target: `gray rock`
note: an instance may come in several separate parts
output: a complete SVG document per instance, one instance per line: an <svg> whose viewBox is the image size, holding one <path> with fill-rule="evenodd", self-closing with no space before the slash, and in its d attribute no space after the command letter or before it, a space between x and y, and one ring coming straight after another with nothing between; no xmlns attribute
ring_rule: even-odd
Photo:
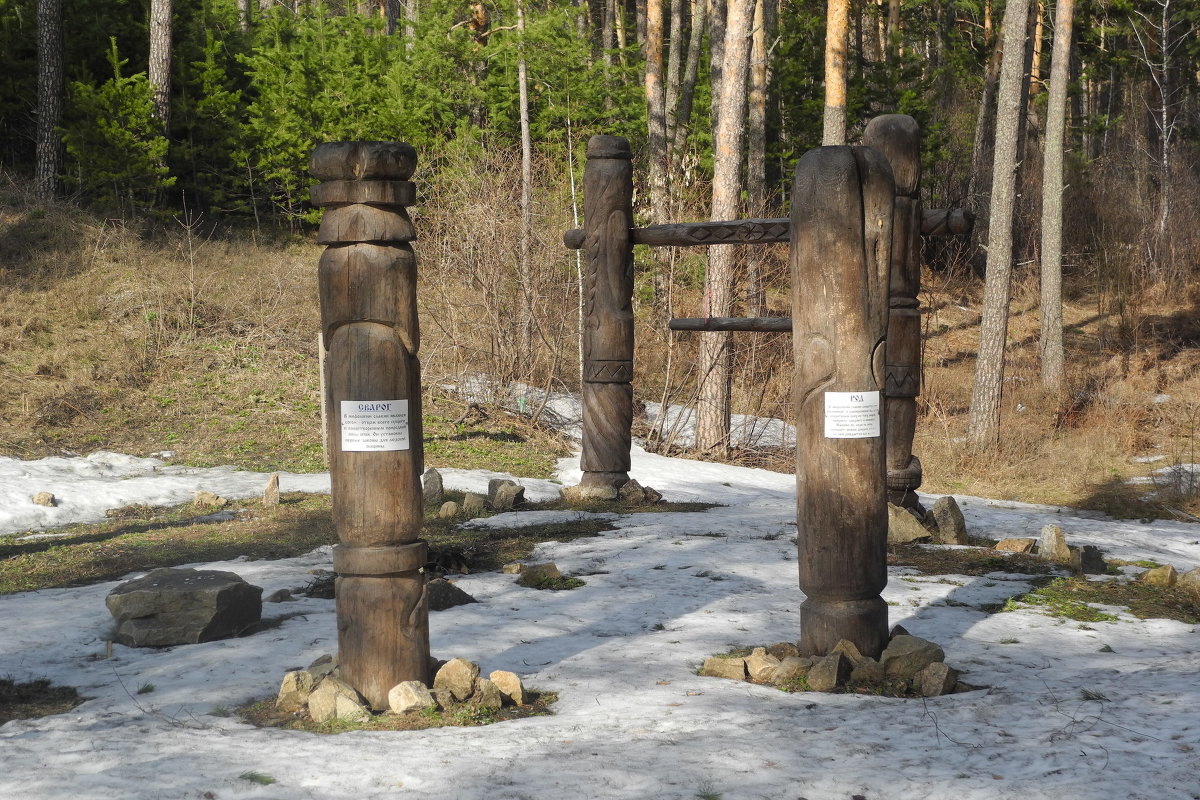
<svg viewBox="0 0 1200 800"><path fill-rule="evenodd" d="M934 662L929 664L913 677L912 687L925 697L934 697L952 693L958 682L958 672L942 662Z"/></svg>
<svg viewBox="0 0 1200 800"><path fill-rule="evenodd" d="M453 501L447 501L440 506L438 513L438 517L444 519L450 519L456 517L459 513L459 507L457 503Z"/></svg>
<svg viewBox="0 0 1200 800"><path fill-rule="evenodd" d="M429 581L427 585L427 594L430 611L442 611L454 607L478 602L475 598L445 579L440 578Z"/></svg>
<svg viewBox="0 0 1200 800"><path fill-rule="evenodd" d="M816 660L806 677L808 685L812 691L827 692L832 691L846 683L852 673L852 665L842 652L833 652Z"/></svg>
<svg viewBox="0 0 1200 800"><path fill-rule="evenodd" d="M487 504L494 508L494 504L497 493L502 486L509 485L515 485L515 481L505 478L493 478L488 481L487 500Z"/></svg>
<svg viewBox="0 0 1200 800"><path fill-rule="evenodd" d="M505 702L520 706L526 703L525 689L521 677L510 671L497 670L490 673L489 680L496 686Z"/></svg>
<svg viewBox="0 0 1200 800"><path fill-rule="evenodd" d="M232 572L205 570L165 568L155 570L140 578L120 584L107 595L106 604L116 623L115 641L133 647L159 647L211 641L236 636L261 619L262 588L251 585Z"/></svg>
<svg viewBox="0 0 1200 800"><path fill-rule="evenodd" d="M1065 536L1060 526L1052 524L1048 524L1041 529L1038 550L1038 555L1042 558L1058 563L1067 564L1071 562L1071 552L1066 542Z"/></svg>
<svg viewBox="0 0 1200 800"><path fill-rule="evenodd" d="M502 565L502 574L520 574L523 569L523 565L517 562L513 562Z"/></svg>
<svg viewBox="0 0 1200 800"><path fill-rule="evenodd" d="M850 683L861 685L876 686L884 682L885 675L882 664L874 659L864 657L861 661L854 666L849 679Z"/></svg>
<svg viewBox="0 0 1200 800"><path fill-rule="evenodd" d="M1139 580L1149 585L1168 587L1174 586L1178 580L1178 575L1175 569L1172 565L1165 565L1156 568L1150 569L1140 575Z"/></svg>
<svg viewBox="0 0 1200 800"><path fill-rule="evenodd" d="M362 721L370 718L370 713L362 699L354 689L343 681L333 677L325 677L309 696L308 703L309 715L314 722L321 723L336 719L351 721Z"/></svg>
<svg viewBox="0 0 1200 800"><path fill-rule="evenodd" d="M798 657L800 654L797 646L790 642L780 642L767 647L766 651L781 661L790 657Z"/></svg>
<svg viewBox="0 0 1200 800"><path fill-rule="evenodd" d="M944 661L944 652L941 647L930 641L914 636L895 636L879 658L886 678L910 681L920 671L931 663Z"/></svg>
<svg viewBox="0 0 1200 800"><path fill-rule="evenodd" d="M34 494L31 499L34 504L47 507L56 507L58 502L54 494L43 491Z"/></svg>
<svg viewBox="0 0 1200 800"><path fill-rule="evenodd" d="M467 492L464 496L462 510L465 515L472 518L476 517L483 513L485 509L486 500L485 496L477 493Z"/></svg>
<svg viewBox="0 0 1200 800"><path fill-rule="evenodd" d="M891 640L898 636L906 636L911 635L907 629L901 625L897 624L891 628L888 639Z"/></svg>
<svg viewBox="0 0 1200 800"><path fill-rule="evenodd" d="M649 487L643 487L637 480L631 479L620 487L618 494L619 499L626 504L634 506L649 505L659 502L662 494Z"/></svg>
<svg viewBox="0 0 1200 800"><path fill-rule="evenodd" d="M307 669L314 677L318 681L326 676L336 674L338 669L338 662L337 658L329 654L324 654L313 661Z"/></svg>
<svg viewBox="0 0 1200 800"><path fill-rule="evenodd" d="M773 682L778 686L783 686L807 675L813 664L813 658L794 656L787 656L781 660L779 666L775 669Z"/></svg>
<svg viewBox="0 0 1200 800"><path fill-rule="evenodd" d="M931 537L931 533L924 527L919 519L908 509L888 503L888 544L903 544L913 542L928 541Z"/></svg>
<svg viewBox="0 0 1200 800"><path fill-rule="evenodd" d="M1019 538L1008 538L1001 540L994 545L992 549L1003 552L1027 553L1031 553L1037 543L1037 539L1021 537Z"/></svg>
<svg viewBox="0 0 1200 800"><path fill-rule="evenodd" d="M846 656L852 667L854 667L861 663L866 658L852 641L846 639L842 639L834 646L830 652L840 652Z"/></svg>
<svg viewBox="0 0 1200 800"><path fill-rule="evenodd" d="M491 502L492 510L497 511L505 511L510 510L523 504L525 488L513 482L509 481L504 485L497 487L496 491Z"/></svg>
<svg viewBox="0 0 1200 800"><path fill-rule="evenodd" d="M201 490L194 493L193 498L193 504L199 507L205 507L220 508L229 504L229 500L209 491Z"/></svg>
<svg viewBox="0 0 1200 800"><path fill-rule="evenodd" d="M480 677L476 679L473 693L470 700L471 704L484 709L499 710L503 704L503 699L501 693L495 683L489 679Z"/></svg>
<svg viewBox="0 0 1200 800"><path fill-rule="evenodd" d="M947 495L938 499L932 506L931 513L937 527L936 541L943 544L965 545L969 543L964 515L958 505L954 497Z"/></svg>
<svg viewBox="0 0 1200 800"><path fill-rule="evenodd" d="M447 689L435 689L431 692L438 706L444 710L449 709L455 701L453 694Z"/></svg>
<svg viewBox="0 0 1200 800"><path fill-rule="evenodd" d="M263 602L276 603L291 601L295 599L291 591L285 587L277 590L270 595L263 599Z"/></svg>
<svg viewBox="0 0 1200 800"><path fill-rule="evenodd" d="M1071 565L1074 572L1084 574L1107 574L1108 566L1103 557L1102 551L1098 547L1091 545L1085 545L1081 548L1071 547Z"/></svg>
<svg viewBox="0 0 1200 800"><path fill-rule="evenodd" d="M428 468L422 476L422 486L423 502L427 505L439 505L443 502L444 496L444 489L442 477L438 471L433 468Z"/></svg>
<svg viewBox="0 0 1200 800"><path fill-rule="evenodd" d="M279 477L278 473L273 473L270 477L264 490L263 497L263 505L269 507L274 507L280 505L280 500Z"/></svg>
<svg viewBox="0 0 1200 800"><path fill-rule="evenodd" d="M746 680L746 659L716 656L712 656L706 659L701 669L701 675L738 680Z"/></svg>
<svg viewBox="0 0 1200 800"><path fill-rule="evenodd" d="M546 562L548 563L523 565L521 569L517 583L523 586L536 586L548 580L558 579L562 575L554 562Z"/></svg>
<svg viewBox="0 0 1200 800"><path fill-rule="evenodd" d="M1176 586L1200 599L1200 568L1196 568L1184 573L1177 578Z"/></svg>
<svg viewBox="0 0 1200 800"><path fill-rule="evenodd" d="M308 704L308 700L316 685L316 681L311 673L305 670L297 670L286 673L282 681L275 705L278 710L291 713L303 711Z"/></svg>
<svg viewBox="0 0 1200 800"><path fill-rule="evenodd" d="M440 668L435 676L433 687L435 691L442 690L449 691L456 701L464 701L472 695L475 689L475 683L480 674L479 666L463 658L453 658Z"/></svg>
<svg viewBox="0 0 1200 800"><path fill-rule="evenodd" d="M663 498L662 494L650 486L643 486L643 491L645 498L644 505L652 505L661 502Z"/></svg>
<svg viewBox="0 0 1200 800"><path fill-rule="evenodd" d="M613 501L618 499L619 493L617 488L608 484L596 484L594 485L581 485L566 487L561 492L563 500L569 503L582 503L600 501Z"/></svg>
<svg viewBox="0 0 1200 800"><path fill-rule="evenodd" d="M748 677L752 680L757 681L769 682L773 680L777 669L781 663L780 659L768 653L765 647L754 648L749 657L745 660Z"/></svg>
<svg viewBox="0 0 1200 800"><path fill-rule="evenodd" d="M414 711L418 712L437 707L437 703L429 689L419 681L407 681L396 685L388 692L388 702L389 708L393 713L402 714Z"/></svg>

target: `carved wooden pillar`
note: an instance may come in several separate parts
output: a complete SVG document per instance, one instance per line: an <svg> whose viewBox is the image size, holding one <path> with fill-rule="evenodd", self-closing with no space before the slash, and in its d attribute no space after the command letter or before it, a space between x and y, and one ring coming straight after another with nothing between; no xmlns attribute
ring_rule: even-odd
<svg viewBox="0 0 1200 800"><path fill-rule="evenodd" d="M879 595L886 582L885 427L880 395L884 385L884 356L888 314L888 270L892 230L894 185L886 158L871 148L837 146L810 150L798 163L794 179L791 258L795 366L794 401L797 435L797 510L799 582L807 598L801 607L800 649L805 655L826 654L841 638L852 640L865 656L878 657L887 640L887 607Z"/></svg>
<svg viewBox="0 0 1200 800"><path fill-rule="evenodd" d="M628 480L633 412L631 381L634 349L634 332L632 302L633 285L632 226L632 165L629 144L624 137L597 135L589 139L584 180L585 203L584 247L587 261L583 287L585 310L583 341L584 368L583 385L583 432L581 466L583 487L607 485L618 488Z"/></svg>
<svg viewBox="0 0 1200 800"><path fill-rule="evenodd" d="M310 170L322 183L312 187L312 203L327 207L317 241L328 246L319 262L319 285L326 358L326 393L334 523L340 542L334 549L340 676L358 690L375 709L386 708L388 690L401 681L429 682L428 606L423 568L427 560L427 545L420 537L423 514L421 483L423 452L415 257L409 244L416 236L404 207L414 204L415 188L409 180L416 166L416 151L408 144L388 142L340 142L318 145L312 156Z"/></svg>
<svg viewBox="0 0 1200 800"><path fill-rule="evenodd" d="M905 115L885 115L873 119L866 127L863 143L880 151L889 160L895 181L896 191L890 270L890 306L886 353L885 395L887 482L889 502L906 507L923 514L916 491L922 482L921 462L912 452L917 413L916 399L921 388L921 326L918 295L920 290L922 207L919 194L921 173L920 131L915 119Z"/></svg>

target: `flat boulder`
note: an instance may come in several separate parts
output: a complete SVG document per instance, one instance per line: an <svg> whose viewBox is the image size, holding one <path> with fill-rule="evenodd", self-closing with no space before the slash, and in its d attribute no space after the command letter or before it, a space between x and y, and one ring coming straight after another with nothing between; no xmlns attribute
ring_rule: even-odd
<svg viewBox="0 0 1200 800"><path fill-rule="evenodd" d="M945 661L944 652L941 647L934 643L919 637L907 635L893 637L879 659L884 671L886 678L911 681L915 675L932 663Z"/></svg>
<svg viewBox="0 0 1200 800"><path fill-rule="evenodd" d="M248 583L233 572L184 568L166 568L155 570L140 578L120 584L107 595L106 604L116 623L115 640L130 647L161 647L210 641L237 636L261 619L263 589Z"/></svg>

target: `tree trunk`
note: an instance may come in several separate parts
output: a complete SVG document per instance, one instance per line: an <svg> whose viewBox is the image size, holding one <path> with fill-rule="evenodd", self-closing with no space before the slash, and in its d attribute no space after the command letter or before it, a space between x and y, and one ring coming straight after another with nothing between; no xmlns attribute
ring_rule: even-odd
<svg viewBox="0 0 1200 800"><path fill-rule="evenodd" d="M37 39L38 61L36 149L34 181L35 194L40 201L53 200L62 166L62 144L57 131L62 116L64 75L63 66L63 17L62 0L37 0Z"/></svg>
<svg viewBox="0 0 1200 800"><path fill-rule="evenodd" d="M244 33L249 32L251 23L250 14L251 0L237 0L237 8L239 29Z"/></svg>
<svg viewBox="0 0 1200 800"><path fill-rule="evenodd" d="M748 100L747 151L747 194L748 212L751 217L766 217L768 198L766 182L766 131L769 69L768 60L768 46L773 37L776 0L759 0L756 4L751 49L750 83ZM764 315L765 302L761 274L762 249L751 247L746 256L747 315L760 316Z"/></svg>
<svg viewBox="0 0 1200 800"><path fill-rule="evenodd" d="M670 0L670 17L668 50L665 79L666 135L669 156L669 143L673 138L677 123L676 118L682 69L684 29L684 0Z"/></svg>
<svg viewBox="0 0 1200 800"><path fill-rule="evenodd" d="M713 220L737 219L742 188L743 138L746 108L746 86L750 52L750 36L754 10L754 0L728 0L728 15L723 49L724 65L720 87L719 113L714 140L714 171L711 214ZM699 360L700 384L697 413L696 446L701 453L720 455L728 452L730 425L730 333L706 333L701 336ZM735 252L731 247L710 247L705 289L707 316L728 316L732 313L734 294Z"/></svg>
<svg viewBox="0 0 1200 800"><path fill-rule="evenodd" d="M520 212L521 220L519 282L521 294L521 326L520 357L522 365L533 365L533 328L534 324L533 293L530 259L532 228L531 190L532 178L532 150L530 130L527 70L525 55L525 21L522 0L517 0L516 7L519 56L518 67L519 110L521 145L521 181Z"/></svg>
<svg viewBox="0 0 1200 800"><path fill-rule="evenodd" d="M663 78L663 0L649 0L646 4L647 30L644 47L645 75L644 79L648 126L648 147L651 218L654 224L664 224L670 219L668 206L667 179L668 164L667 158L666 112Z"/></svg>
<svg viewBox="0 0 1200 800"><path fill-rule="evenodd" d="M970 252L977 253L983 251L980 243L986 239L988 213L990 209L991 173L995 143L995 131L994 124L996 105L995 101L1003 52L1002 38L991 39L984 34L992 49L985 71L985 77L974 134L972 156L972 166L968 184L966 206L976 216L977 223L972 230ZM984 30L990 30L990 15L984 19L989 23ZM976 267L981 274L983 269Z"/></svg>
<svg viewBox="0 0 1200 800"><path fill-rule="evenodd" d="M172 40L172 0L152 0L149 33L149 51L148 76L152 92L154 117L158 120L165 136L169 130L170 110Z"/></svg>
<svg viewBox="0 0 1200 800"><path fill-rule="evenodd" d="M849 0L829 0L828 5L825 50L825 100L822 144L826 146L835 145L844 145L846 141L847 67L847 48L850 4Z"/></svg>
<svg viewBox="0 0 1200 800"><path fill-rule="evenodd" d="M994 446L999 436L1005 350L1011 289L1013 224L1022 85L1024 76L1026 19L1030 0L1008 0L1004 15L1003 52L999 90L992 195L988 240L986 278L978 356L969 414L967 436L969 444L979 450Z"/></svg>
<svg viewBox="0 0 1200 800"><path fill-rule="evenodd" d="M1047 132L1044 146L1041 257L1040 348L1042 383L1046 389L1056 392L1063 390L1064 372L1062 301L1062 268L1063 166L1067 86L1069 82L1074 0L1057 0L1047 114Z"/></svg>
<svg viewBox="0 0 1200 800"><path fill-rule="evenodd" d="M672 180L680 180L682 171L681 162L691 124L692 109L705 27L705 10L706 0L691 0L691 25L686 62L680 88L678 106L675 116L675 124L670 144L670 155L669 160L673 171Z"/></svg>
<svg viewBox="0 0 1200 800"><path fill-rule="evenodd" d="M712 134L715 142L720 111L721 93L725 64L726 33L728 16L728 0L709 0L710 84L711 90L710 111Z"/></svg>
<svg viewBox="0 0 1200 800"><path fill-rule="evenodd" d="M416 30L419 18L419 11L418 0L406 0L404 10L404 27L405 47L407 51L411 52L415 42Z"/></svg>

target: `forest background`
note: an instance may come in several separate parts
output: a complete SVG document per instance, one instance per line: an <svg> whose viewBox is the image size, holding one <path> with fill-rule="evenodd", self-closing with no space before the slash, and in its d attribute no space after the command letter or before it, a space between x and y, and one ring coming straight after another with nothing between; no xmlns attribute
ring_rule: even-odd
<svg viewBox="0 0 1200 800"><path fill-rule="evenodd" d="M315 265L307 158L317 143L341 139L406 140L420 152L418 229L425 383L433 388L483 374L488 402L501 407L515 382L561 392L579 387L579 260L561 245L562 231L579 225L584 148L593 133L626 135L634 147L637 223L706 219L717 210L720 97L740 96L747 103L735 154L737 216L786 216L792 164L827 138L827 28L836 5L845 13L846 136L852 142L871 116L896 112L915 116L923 130L924 206L968 208L978 217L973 234L926 243L924 373L918 453L927 464L927 488L1077 503L1134 514L1190 514L1195 482L1174 475L1175 498L1151 507L1123 487L1132 454L1189 462L1200 405L1188 384L1200 373L1197 269L1200 118L1200 6L1179 0L1083 0L1077 3L751 0L416 2L0 0L1 324L5 453L26 456L70 450L180 448L193 463L231 460L261 468L311 468L319 463ZM722 313L788 315L786 250L733 252L727 307L714 309L713 266L703 248L636 255L637 397L695 407L707 373L699 336L667 332L667 318ZM1017 180L1007 268L1000 349L1003 427L976 447L963 447L981 332L982 281L989 250L996 129L1006 114L1016 114ZM1056 384L1041 381L1044 154L1050 141L1052 51L1057 38L1066 46L1062 258L1066 371ZM729 373L725 411L788 419L791 361L788 337L745 333L720 340ZM705 451L789 469L786 449L734 432L700 444ZM1002 56L1019 46L1019 99L997 102ZM666 451L683 443L675 431L645 423L641 434ZM1064 7L1073 8L1074 24L1055 34ZM1004 38L1001 19L1021 35Z"/></svg>

